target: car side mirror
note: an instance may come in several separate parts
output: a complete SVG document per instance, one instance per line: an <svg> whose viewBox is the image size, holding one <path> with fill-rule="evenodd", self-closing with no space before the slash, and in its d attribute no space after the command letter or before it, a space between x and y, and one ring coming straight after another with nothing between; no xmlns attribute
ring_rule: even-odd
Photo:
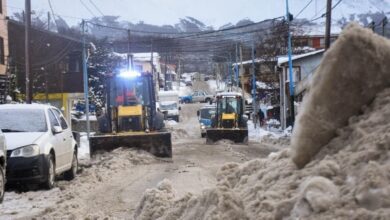
<svg viewBox="0 0 390 220"><path fill-rule="evenodd" d="M62 132L64 130L59 126L53 126L53 130L52 128L53 134L57 134Z"/></svg>

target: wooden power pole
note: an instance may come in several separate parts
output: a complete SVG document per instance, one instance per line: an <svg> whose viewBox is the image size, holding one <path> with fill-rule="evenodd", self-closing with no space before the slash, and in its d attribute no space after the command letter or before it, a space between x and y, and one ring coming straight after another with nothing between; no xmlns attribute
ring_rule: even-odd
<svg viewBox="0 0 390 220"><path fill-rule="evenodd" d="M325 39L325 50L327 50L330 46L331 27L331 20L332 4L332 0L327 0L326 18L326 22Z"/></svg>
<svg viewBox="0 0 390 220"><path fill-rule="evenodd" d="M31 18L31 0L25 0L25 86L26 90L25 95L26 93L26 97L25 99L26 103L31 104L32 100L32 88L30 72L30 38Z"/></svg>

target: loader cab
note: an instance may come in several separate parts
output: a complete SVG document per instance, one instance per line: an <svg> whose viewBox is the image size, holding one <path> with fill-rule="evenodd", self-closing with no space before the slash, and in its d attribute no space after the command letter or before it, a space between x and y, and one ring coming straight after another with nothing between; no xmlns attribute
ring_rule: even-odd
<svg viewBox="0 0 390 220"><path fill-rule="evenodd" d="M236 128L241 127L243 119L242 114L243 116L243 100L241 94L232 92L228 92L226 93L221 93L216 96L217 114L215 119L217 124L216 125L217 127L230 128Z"/></svg>
<svg viewBox="0 0 390 220"><path fill-rule="evenodd" d="M128 72L122 72L113 77L109 82L108 102L109 104L109 114L113 123L113 128L114 132L143 131L153 130L153 120L155 117L156 113L155 94L153 84L153 79L152 75L148 73Z"/></svg>

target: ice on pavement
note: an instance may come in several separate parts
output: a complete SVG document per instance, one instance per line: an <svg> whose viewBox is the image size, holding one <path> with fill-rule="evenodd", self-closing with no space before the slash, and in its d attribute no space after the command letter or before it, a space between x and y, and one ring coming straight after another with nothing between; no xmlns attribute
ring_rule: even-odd
<svg viewBox="0 0 390 220"><path fill-rule="evenodd" d="M156 219L388 219L390 212L390 88L384 84L390 78L382 79L389 74L390 43L364 29L351 25L325 57L325 62L329 64L328 70L336 70L331 79L323 75L323 80L337 80L336 91L342 84L345 88L339 98L346 98L351 100L338 100L340 107L333 102L318 100L312 97L321 97L326 100L335 99L330 89L317 90L313 88L309 91L311 98L306 100L305 105L318 105L316 117L325 117L328 121L311 117L306 120L319 120L329 125L328 129L333 129L332 135L326 134L327 138L321 139L319 143L326 145L316 148L318 153L310 155L311 159L302 170L297 167L291 157L302 148L287 148L275 153L270 154L268 158L251 160L242 164L234 163L225 164L217 174L217 185L196 195L189 194L183 197L174 196L174 189L168 191L156 190L159 200L153 200L152 189L146 192L143 201L148 206L139 206L134 219L149 219L149 215ZM312 136L307 138L319 137L320 133L327 130L309 127L305 130L292 132L295 142L309 133L307 129L311 128ZM364 92L372 95L370 102L362 102L353 97ZM335 115L345 110L352 103L352 110L347 110L348 117L346 122ZM384 81L365 84L369 72L373 78ZM354 65L343 65L338 60L349 62ZM369 62L377 64L375 68L369 69ZM329 116L333 116L338 121L336 125ZM342 74L346 72L353 72L357 75ZM316 73L331 74L321 70ZM364 95L363 100L370 100ZM311 142L313 148L317 143ZM349 84L357 84L357 88ZM341 65L337 68L331 65ZM160 198L169 198L164 201ZM352 61L348 57L354 57ZM334 114L326 114L327 111ZM325 97L329 93L329 98Z"/></svg>

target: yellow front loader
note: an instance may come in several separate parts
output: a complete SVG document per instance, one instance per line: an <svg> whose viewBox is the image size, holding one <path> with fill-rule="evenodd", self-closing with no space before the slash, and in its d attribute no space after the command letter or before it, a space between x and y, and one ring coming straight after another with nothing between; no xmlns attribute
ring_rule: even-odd
<svg viewBox="0 0 390 220"><path fill-rule="evenodd" d="M211 127L206 130L206 143L213 143L220 140L225 139L233 141L236 143L248 143L248 134L247 119L244 115L243 106L244 103L241 94L234 92L226 92L217 94L216 99L216 113L211 122Z"/></svg>
<svg viewBox="0 0 390 220"><path fill-rule="evenodd" d="M164 115L156 110L156 97L154 87L152 74L148 73L124 72L113 77L108 81L107 102L107 111L102 116L98 118L100 134L90 137L90 150L92 155L100 151L108 151L120 147L138 148L149 152L159 157L172 157L172 152L171 133L165 131L163 119Z"/></svg>

